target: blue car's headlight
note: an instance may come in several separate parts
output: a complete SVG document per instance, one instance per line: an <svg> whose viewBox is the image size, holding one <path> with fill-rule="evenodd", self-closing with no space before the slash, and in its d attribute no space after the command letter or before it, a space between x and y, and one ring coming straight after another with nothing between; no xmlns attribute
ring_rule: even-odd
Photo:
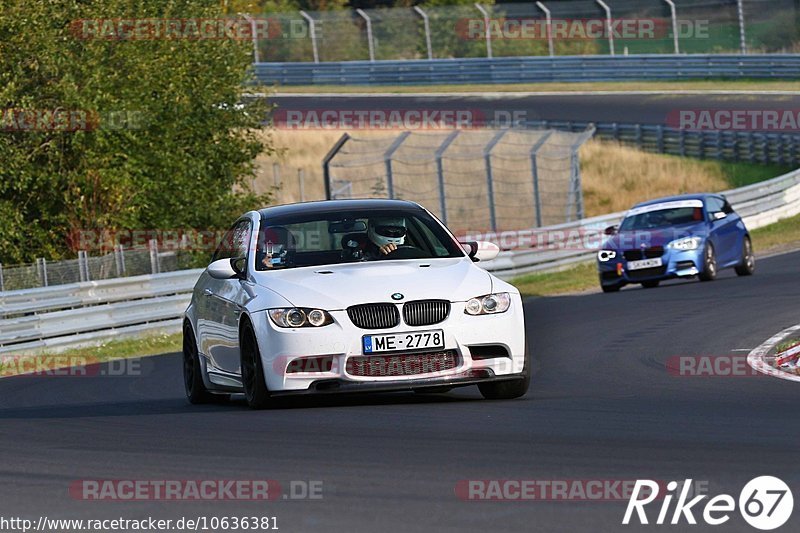
<svg viewBox="0 0 800 533"><path fill-rule="evenodd" d="M511 301L510 293L495 293L470 299L466 304L465 309L465 313L471 315L477 315L503 313L509 309Z"/></svg>
<svg viewBox="0 0 800 533"><path fill-rule="evenodd" d="M687 237L673 241L668 244L668 247L678 250L695 250L699 247L702 240L700 237Z"/></svg>
<svg viewBox="0 0 800 533"><path fill-rule="evenodd" d="M268 314L275 325L286 328L311 327L319 327L331 324L334 321L328 312L320 309L300 308L279 308L268 310Z"/></svg>
<svg viewBox="0 0 800 533"><path fill-rule="evenodd" d="M602 262L606 262L615 258L617 254L615 250L600 250L597 256L598 260Z"/></svg>

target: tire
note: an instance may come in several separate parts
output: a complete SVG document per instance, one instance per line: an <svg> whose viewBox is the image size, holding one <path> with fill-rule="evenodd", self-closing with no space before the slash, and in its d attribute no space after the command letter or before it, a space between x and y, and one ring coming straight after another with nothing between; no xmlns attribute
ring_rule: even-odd
<svg viewBox="0 0 800 533"><path fill-rule="evenodd" d="M604 293L609 293L616 292L620 291L621 285L617 284L613 285L605 285L601 284L601 288Z"/></svg>
<svg viewBox="0 0 800 533"><path fill-rule="evenodd" d="M716 257L713 245L709 242L707 242L704 251L703 270L699 275L699 280L706 282L716 280L717 272L717 266Z"/></svg>
<svg viewBox="0 0 800 533"><path fill-rule="evenodd" d="M197 345L191 325L185 324L183 334L183 369L185 390L187 399L191 404L199 404L210 403L215 399L213 394L209 392L206 388L202 378L202 372Z"/></svg>
<svg viewBox="0 0 800 533"><path fill-rule="evenodd" d="M511 380L483 383L478 385L479 390L483 397L488 400L502 400L515 399L521 397L528 391L531 379L530 372L530 365L528 348L526 344L525 359L523 369L523 377Z"/></svg>
<svg viewBox="0 0 800 533"><path fill-rule="evenodd" d="M659 286L660 280L652 280L650 281L645 281L641 283L644 288L655 288Z"/></svg>
<svg viewBox="0 0 800 533"><path fill-rule="evenodd" d="M270 405L271 399L266 383L263 367L256 337L251 324L247 322L242 328L240 336L241 367L242 383L246 400L249 406L254 409L264 409Z"/></svg>
<svg viewBox="0 0 800 533"><path fill-rule="evenodd" d="M749 237L745 236L743 243L742 258L742 262L734 268L738 276L748 276L753 274L755 270L755 257L753 253L751 241Z"/></svg>

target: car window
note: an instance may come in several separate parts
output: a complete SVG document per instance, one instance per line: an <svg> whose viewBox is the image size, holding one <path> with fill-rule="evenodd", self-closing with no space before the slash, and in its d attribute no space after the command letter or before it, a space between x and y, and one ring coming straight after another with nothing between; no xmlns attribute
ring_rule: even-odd
<svg viewBox="0 0 800 533"><path fill-rule="evenodd" d="M464 256L463 250L442 225L425 211L358 210L346 212L333 211L309 215L297 215L271 219L262 219L256 254L256 269L262 271L291 268L388 259L426 259ZM387 242L393 242L402 249L390 257L380 254L379 246ZM387 232L388 240L377 236L382 232Z"/></svg>
<svg viewBox="0 0 800 533"><path fill-rule="evenodd" d="M246 257L251 234L251 222L248 220L242 220L234 225L224 236L212 258L212 262L222 259L240 258Z"/></svg>
<svg viewBox="0 0 800 533"><path fill-rule="evenodd" d="M715 197L711 197L706 200L707 211L711 214L724 211L724 206L725 202L720 198Z"/></svg>
<svg viewBox="0 0 800 533"><path fill-rule="evenodd" d="M701 207L681 207L680 208L666 209L645 212L626 217L620 225L620 231L641 230L663 228L677 225L693 223L703 220Z"/></svg>

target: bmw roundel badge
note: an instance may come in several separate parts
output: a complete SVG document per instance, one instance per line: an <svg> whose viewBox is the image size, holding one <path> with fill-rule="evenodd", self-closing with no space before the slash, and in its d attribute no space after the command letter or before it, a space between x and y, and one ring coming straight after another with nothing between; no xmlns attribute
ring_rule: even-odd
<svg viewBox="0 0 800 533"><path fill-rule="evenodd" d="M404 295L400 293L395 293L391 295L391 298L394 300L402 300L404 297Z"/></svg>

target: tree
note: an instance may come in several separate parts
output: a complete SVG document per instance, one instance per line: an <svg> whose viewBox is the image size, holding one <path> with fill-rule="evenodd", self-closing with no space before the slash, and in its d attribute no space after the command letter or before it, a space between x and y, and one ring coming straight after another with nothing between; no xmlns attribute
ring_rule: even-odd
<svg viewBox="0 0 800 533"><path fill-rule="evenodd" d="M103 230L177 228L216 229L228 226L239 213L268 203L268 196L256 196L249 188L256 154L272 149L256 135L267 110L259 99L240 100L252 58L249 38L196 39L186 20L221 18L219 0L106 0L102 3L77 0L5 0L0 20L0 263L28 262L39 256L55 259L74 254L69 237L77 230ZM150 19L149 38L124 38L114 20ZM183 35L155 33L157 21L165 19L182 20Z"/></svg>

